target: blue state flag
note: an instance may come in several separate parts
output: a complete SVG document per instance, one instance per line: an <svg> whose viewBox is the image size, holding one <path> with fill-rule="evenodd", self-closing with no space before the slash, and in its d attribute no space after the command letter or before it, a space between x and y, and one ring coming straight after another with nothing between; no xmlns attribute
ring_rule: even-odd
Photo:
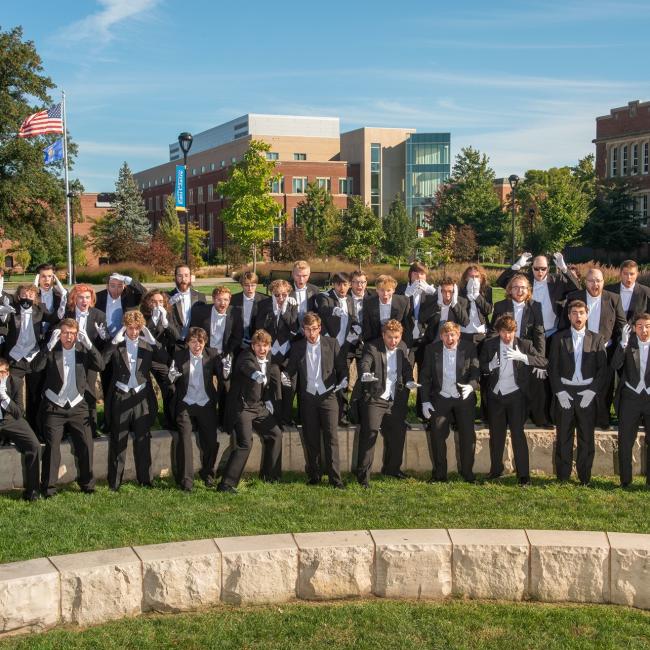
<svg viewBox="0 0 650 650"><path fill-rule="evenodd" d="M63 139L59 139L43 149L44 159L44 164L49 164L63 159Z"/></svg>

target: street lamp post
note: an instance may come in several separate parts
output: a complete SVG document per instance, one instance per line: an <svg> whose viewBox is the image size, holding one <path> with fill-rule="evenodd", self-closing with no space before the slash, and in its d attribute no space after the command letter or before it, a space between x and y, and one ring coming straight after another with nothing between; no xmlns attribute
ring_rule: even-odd
<svg viewBox="0 0 650 650"><path fill-rule="evenodd" d="M187 155L192 145L193 139L192 135L188 132L182 132L178 137L179 145L183 153L185 172L185 186L184 190L185 194L185 206L186 210L185 215L185 263L189 265L189 210L187 204Z"/></svg>
<svg viewBox="0 0 650 650"><path fill-rule="evenodd" d="M509 176L508 180L512 190L511 196L512 202L512 213L511 236L511 262L514 263L515 259L515 227L516 205L516 189L520 179L517 175L513 174Z"/></svg>

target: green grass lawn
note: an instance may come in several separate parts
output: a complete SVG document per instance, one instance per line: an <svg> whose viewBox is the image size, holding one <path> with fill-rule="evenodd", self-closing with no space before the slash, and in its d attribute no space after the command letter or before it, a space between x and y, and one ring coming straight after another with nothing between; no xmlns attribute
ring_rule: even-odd
<svg viewBox="0 0 650 650"><path fill-rule="evenodd" d="M205 487L198 480L192 493L185 493L177 489L171 479L156 479L154 489L143 489L127 482L117 494L112 492L102 483L94 495L82 495L74 484L66 487L54 498L31 504L21 501L19 491L0 495L0 519L3 533L0 537L0 562L114 547L226 536L312 531L383 528L525 528L599 530L650 533L650 518L646 517L649 493L639 478L629 492L617 488L615 478L595 478L593 487L581 487L576 484L560 485L550 478L533 478L533 485L527 489L518 488L514 477L487 484L469 485L456 479L446 484L427 484L424 476L405 481L378 477L373 478L370 490L365 491L347 474L349 485L346 491L333 490L324 483L321 487L306 486L304 475L287 473L280 484L265 484L255 478L244 479L237 495L227 495Z"/></svg>
<svg viewBox="0 0 650 650"><path fill-rule="evenodd" d="M55 650L98 649L112 650L162 648L180 648L191 650L199 648L281 650L293 648L357 650L372 649L457 649L490 650L517 649L570 650L602 648L624 648L628 650L650 648L650 613L621 607L601 606L553 606L542 604L514 604L451 601L445 603L372 601L346 602L325 605L305 604L244 608L220 607L201 613L177 615L151 615L110 623L84 630L60 629L37 635L10 638L0 643L0 648Z"/></svg>

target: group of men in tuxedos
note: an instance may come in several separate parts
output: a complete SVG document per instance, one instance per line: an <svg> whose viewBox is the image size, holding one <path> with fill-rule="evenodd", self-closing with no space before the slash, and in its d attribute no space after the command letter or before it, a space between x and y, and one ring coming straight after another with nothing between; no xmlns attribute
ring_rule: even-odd
<svg viewBox="0 0 650 650"><path fill-rule="evenodd" d="M463 479L474 483L475 406L481 393L481 416L489 425L491 468L488 479L498 479L504 472L503 455L509 429L519 484L531 482L524 422L557 427L556 462L558 480L567 481L572 471L574 436L577 431L577 472L580 482L589 484L594 455L594 428L608 426L612 401L619 415L619 461L622 486L632 481L632 452L640 424L650 416L650 319L647 288L638 283L638 265L631 260L620 265L621 282L605 288L601 270L592 267L585 276L585 290L558 252L553 257L557 272L551 275L549 257L525 253L496 280L507 296L495 304L483 268L469 264L459 281L446 276L435 287L427 282L428 268L417 262L409 266L408 281L400 286L390 275L378 275L371 291L363 271L333 273L331 290L321 291L309 282L310 268L305 260L294 263L290 280L271 281L267 296L259 292L257 274L245 271L240 278L242 291L233 296L226 284L215 287L211 303L193 287L190 267L177 266L173 291L148 290L129 276L113 273L99 293L86 283L64 289L50 264L41 266L32 285L20 285L12 296L0 288L0 437L13 443L24 456L26 469L24 499L55 496L61 461L60 443L67 434L77 458L80 490L94 492L93 439L103 433L109 437L108 484L115 491L122 485L128 438L132 434L137 483L151 487L151 430L159 410L152 383L155 379L162 399L161 424L173 432L173 473L180 490L194 489L193 434L198 433L201 480L223 492L236 492L256 434L262 439L261 479L280 480L283 429L299 421L308 484L319 485L324 474L333 488L344 489L337 430L351 419L359 424L355 477L363 487L369 487L377 437L385 439L381 473L401 480L409 393L416 391L416 412L426 423L432 466L431 481L447 481L447 441L452 427L458 432L459 470ZM219 430L230 434L230 443L217 467ZM97 424L98 383L104 399L104 420Z"/></svg>

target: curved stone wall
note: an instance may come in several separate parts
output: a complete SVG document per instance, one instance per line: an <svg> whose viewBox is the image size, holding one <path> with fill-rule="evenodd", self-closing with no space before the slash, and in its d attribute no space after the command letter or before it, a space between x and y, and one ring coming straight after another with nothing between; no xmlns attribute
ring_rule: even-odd
<svg viewBox="0 0 650 650"><path fill-rule="evenodd" d="M553 475L554 471L555 430L531 427L526 430L529 448L531 472ZM406 471L430 472L432 467L426 433L421 426L417 425L407 432L402 469ZM596 431L593 475L613 476L618 474L618 452L617 433L613 431ZM23 473L20 456L14 447L2 447L0 451L0 491L21 488L23 484ZM152 432L152 469L154 476L169 476L171 472L171 435L166 431ZM304 472L305 459L299 431L294 429L285 432L283 436L282 468L288 471ZM356 428L339 429L341 467L352 472L355 468L358 437ZM479 473L488 473L490 468L489 445L489 435L487 429L478 429L477 434L475 464L474 470ZM106 480L108 461L108 439L104 437L94 441L94 472L97 479ZM75 462L69 443L62 443L61 456L60 482L65 483L73 481L76 476ZM633 473L645 475L644 433L640 433L633 449ZM261 458L261 445L258 438L254 436L253 448L246 466L246 472L256 473L259 469ZM456 441L453 435L448 438L448 465L450 473L456 471ZM383 439L378 436L372 472L380 472L383 453ZM509 436L504 456L505 472L514 471L514 458ZM128 450L124 480L135 480L135 468L131 451ZM229 437L221 432L218 437L220 445L220 454L228 447ZM196 471L200 470L200 455L194 442L194 462Z"/></svg>
<svg viewBox="0 0 650 650"><path fill-rule="evenodd" d="M0 565L0 636L44 629L60 624L91 625L148 612L182 612L219 604L278 603L299 599L321 601L346 598L383 597L395 599L443 599L450 596L517 601L532 600L548 602L611 603L650 609L650 535L620 533L528 530L418 529L301 533L213 539L115 549L46 558Z"/></svg>

